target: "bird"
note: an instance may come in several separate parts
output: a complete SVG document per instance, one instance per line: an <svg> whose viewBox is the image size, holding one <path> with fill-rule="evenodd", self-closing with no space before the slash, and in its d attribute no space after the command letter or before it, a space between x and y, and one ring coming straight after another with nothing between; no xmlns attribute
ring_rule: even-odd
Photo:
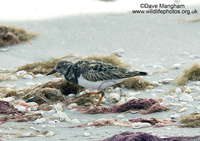
<svg viewBox="0 0 200 141"><path fill-rule="evenodd" d="M147 72L137 71L131 71L125 68L116 66L110 63L98 60L82 60L75 63L73 63L69 61L61 61L56 64L54 69L46 75L50 75L55 73L59 73L63 75L67 81L74 83L90 90L90 94L101 94L101 96L97 104L98 106L101 102L101 101L105 94L104 90L108 87L121 82L127 78L137 76L147 75Z"/></svg>

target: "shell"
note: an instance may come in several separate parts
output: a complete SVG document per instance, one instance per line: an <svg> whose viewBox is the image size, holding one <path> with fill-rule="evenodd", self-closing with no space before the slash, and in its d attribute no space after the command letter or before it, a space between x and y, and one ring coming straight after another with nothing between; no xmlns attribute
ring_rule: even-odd
<svg viewBox="0 0 200 141"><path fill-rule="evenodd" d="M33 79L33 76L32 76L28 74L26 75L25 76L24 74L23 79Z"/></svg>
<svg viewBox="0 0 200 141"><path fill-rule="evenodd" d="M38 119L37 119L32 123L36 124L40 124L45 123L46 119L45 121L45 118L40 118Z"/></svg>
<svg viewBox="0 0 200 141"><path fill-rule="evenodd" d="M41 74L40 74L35 75L36 78L41 78L45 76Z"/></svg>
<svg viewBox="0 0 200 141"><path fill-rule="evenodd" d="M149 123L147 123L135 122L136 123L132 123L132 128L137 129L137 128L141 128L150 127L152 125Z"/></svg>
<svg viewBox="0 0 200 141"><path fill-rule="evenodd" d="M185 102L190 101L194 101L193 97L190 95L186 93L182 93L184 94L181 94L180 98L178 99L182 101L187 101Z"/></svg>
<svg viewBox="0 0 200 141"><path fill-rule="evenodd" d="M90 136L90 133L86 132L84 132L84 136L86 137Z"/></svg>
<svg viewBox="0 0 200 141"><path fill-rule="evenodd" d="M55 104L54 105L54 109L58 112L59 111L63 111L62 105L59 103Z"/></svg>
<svg viewBox="0 0 200 141"><path fill-rule="evenodd" d="M44 136L49 137L50 137L54 135L56 134L52 131L50 131Z"/></svg>
<svg viewBox="0 0 200 141"><path fill-rule="evenodd" d="M180 94L182 91L179 87L175 89L175 92L178 94Z"/></svg>
<svg viewBox="0 0 200 141"><path fill-rule="evenodd" d="M27 74L27 72L23 70L19 71L15 74L18 76L22 76L26 74Z"/></svg>
<svg viewBox="0 0 200 141"><path fill-rule="evenodd" d="M70 109L72 109L78 106L76 103L72 103L67 107Z"/></svg>

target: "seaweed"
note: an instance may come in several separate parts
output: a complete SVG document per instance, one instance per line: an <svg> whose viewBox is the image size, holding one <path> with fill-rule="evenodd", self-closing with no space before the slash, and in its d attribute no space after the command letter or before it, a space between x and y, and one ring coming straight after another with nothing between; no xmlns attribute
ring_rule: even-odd
<svg viewBox="0 0 200 141"><path fill-rule="evenodd" d="M24 30L23 28L19 28L14 26L7 26L4 25L0 26L0 46L10 45L17 44L18 44L25 41L29 40L29 39L34 37L38 35L37 33L32 33L34 32L29 33Z"/></svg>
<svg viewBox="0 0 200 141"><path fill-rule="evenodd" d="M123 141L127 140L134 141L192 141L196 140L196 141L200 139L200 136L178 136L166 137L162 137L162 138L157 136L142 132L132 132L126 131L128 132L124 132L120 134L116 134L111 137L109 137L103 140L104 141Z"/></svg>
<svg viewBox="0 0 200 141"><path fill-rule="evenodd" d="M150 87L148 86L156 86L147 81L142 78L143 77L137 76L139 77L131 77L126 79L120 83L113 86L116 87L124 87L128 89L140 90L144 90L148 88Z"/></svg>
<svg viewBox="0 0 200 141"><path fill-rule="evenodd" d="M114 54L110 54L109 56L97 55L91 55L84 58L81 60L98 60L113 64L114 65L121 67L129 67L130 65L126 63L121 62Z"/></svg>
<svg viewBox="0 0 200 141"><path fill-rule="evenodd" d="M184 85L189 81L199 81L200 79L200 65L199 63L195 63L191 66L186 68L182 73L177 76L173 82L173 84L178 85Z"/></svg>
<svg viewBox="0 0 200 141"><path fill-rule="evenodd" d="M141 112L139 113L144 114L149 114L155 112L165 111L169 109L168 107L163 104L160 103L160 102L153 99L138 98L127 101L126 103L113 105L111 106L97 106L81 107L78 110L82 111L89 114L109 113L120 113L132 110L138 110L143 109L147 111Z"/></svg>
<svg viewBox="0 0 200 141"><path fill-rule="evenodd" d="M200 127L200 113L199 113L193 112L195 113L192 113L188 116L182 116L180 120L178 121L184 124L180 126L183 127Z"/></svg>
<svg viewBox="0 0 200 141"><path fill-rule="evenodd" d="M0 82L5 81L10 79L10 76L6 74L2 74L1 76L0 74Z"/></svg>

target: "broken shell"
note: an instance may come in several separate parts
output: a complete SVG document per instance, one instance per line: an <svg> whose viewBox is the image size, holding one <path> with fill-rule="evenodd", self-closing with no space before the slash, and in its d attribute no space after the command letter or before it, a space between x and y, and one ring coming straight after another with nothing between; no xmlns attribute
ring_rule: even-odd
<svg viewBox="0 0 200 141"><path fill-rule="evenodd" d="M63 109L61 104L59 103L55 104L54 103L54 107L57 112L60 111L64 110Z"/></svg>
<svg viewBox="0 0 200 141"><path fill-rule="evenodd" d="M67 115L66 113L59 111L57 111L57 114L52 114L59 119L61 121L71 121L71 120Z"/></svg>
<svg viewBox="0 0 200 141"><path fill-rule="evenodd" d="M77 119L72 119L71 122L74 123L79 123L81 122Z"/></svg>
<svg viewBox="0 0 200 141"><path fill-rule="evenodd" d="M168 84L174 80L175 79L169 78L161 80L161 83L164 84Z"/></svg>
<svg viewBox="0 0 200 141"><path fill-rule="evenodd" d="M7 98L2 98L1 100L9 102L11 102L15 101L15 98L11 97L5 97Z"/></svg>
<svg viewBox="0 0 200 141"><path fill-rule="evenodd" d="M40 74L35 75L36 78L41 78L45 76L41 74Z"/></svg>
<svg viewBox="0 0 200 141"><path fill-rule="evenodd" d="M175 64L170 68L173 69L180 69L181 64L180 66L180 64Z"/></svg>
<svg viewBox="0 0 200 141"><path fill-rule="evenodd" d="M45 123L46 119L45 121L45 118L40 118L38 119L37 119L32 123L37 124Z"/></svg>
<svg viewBox="0 0 200 141"><path fill-rule="evenodd" d="M186 87L185 91L183 92L187 93L191 93L191 91L190 87Z"/></svg>
<svg viewBox="0 0 200 141"><path fill-rule="evenodd" d="M186 111L187 108L185 107L182 108L177 111L180 113Z"/></svg>
<svg viewBox="0 0 200 141"><path fill-rule="evenodd" d="M190 95L186 93L183 93L183 95L182 93L179 99L179 100L184 101L194 101L193 97Z"/></svg>
<svg viewBox="0 0 200 141"><path fill-rule="evenodd" d="M76 103L72 103L67 107L70 109L74 108L78 106Z"/></svg>
<svg viewBox="0 0 200 141"><path fill-rule="evenodd" d="M116 116L118 117L116 118L122 118L120 119L124 118L124 115L120 114Z"/></svg>
<svg viewBox="0 0 200 141"><path fill-rule="evenodd" d="M175 89L175 92L179 94L183 91L178 87L178 88Z"/></svg>
<svg viewBox="0 0 200 141"><path fill-rule="evenodd" d="M18 76L22 76L26 74L27 74L27 72L23 70L19 71L15 74Z"/></svg>
<svg viewBox="0 0 200 141"><path fill-rule="evenodd" d="M50 137L54 135L56 134L52 131L50 131L44 136L49 137Z"/></svg>
<svg viewBox="0 0 200 141"><path fill-rule="evenodd" d="M135 128L133 129L137 128L141 128L150 127L152 125L150 123L146 123L136 122L134 123L132 123L132 128Z"/></svg>
<svg viewBox="0 0 200 141"><path fill-rule="evenodd" d="M23 79L33 79L33 76L32 76L28 74L26 75L25 76L24 74Z"/></svg>
<svg viewBox="0 0 200 141"><path fill-rule="evenodd" d="M10 80L18 80L18 78L16 76L12 75L10 76Z"/></svg>
<svg viewBox="0 0 200 141"><path fill-rule="evenodd" d="M196 98L195 96L195 100L200 101L200 96L199 94Z"/></svg>
<svg viewBox="0 0 200 141"><path fill-rule="evenodd" d="M90 133L86 132L84 132L84 136L86 137L90 136Z"/></svg>
<svg viewBox="0 0 200 141"><path fill-rule="evenodd" d="M159 82L157 81L152 81L151 83L154 85L158 86L159 84Z"/></svg>
<svg viewBox="0 0 200 141"><path fill-rule="evenodd" d="M109 94L109 95L108 99L116 101L119 101L120 99L120 95L117 93L113 93Z"/></svg>

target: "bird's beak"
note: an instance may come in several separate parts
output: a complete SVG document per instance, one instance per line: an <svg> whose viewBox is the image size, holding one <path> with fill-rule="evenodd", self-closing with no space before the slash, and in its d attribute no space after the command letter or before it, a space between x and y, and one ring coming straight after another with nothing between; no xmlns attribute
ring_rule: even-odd
<svg viewBox="0 0 200 141"><path fill-rule="evenodd" d="M55 69L53 70L46 75L50 75L56 73L56 70Z"/></svg>

